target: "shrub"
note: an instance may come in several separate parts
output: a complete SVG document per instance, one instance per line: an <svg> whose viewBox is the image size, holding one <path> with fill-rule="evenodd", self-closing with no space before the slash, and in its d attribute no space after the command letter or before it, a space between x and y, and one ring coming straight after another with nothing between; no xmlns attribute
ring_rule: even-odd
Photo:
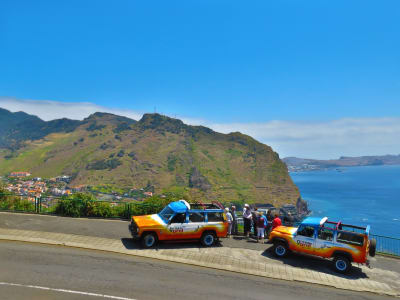
<svg viewBox="0 0 400 300"><path fill-rule="evenodd" d="M119 133L123 131L131 129L131 128L128 123L124 122L120 123L119 123L115 129L113 129L114 134L115 133Z"/></svg>
<svg viewBox="0 0 400 300"><path fill-rule="evenodd" d="M108 160L97 160L88 164L86 167L86 169L91 170L102 170L107 169L111 170L116 168L117 167L122 164L122 162L116 158L112 158Z"/></svg>
<svg viewBox="0 0 400 300"><path fill-rule="evenodd" d="M35 204L32 202L27 200L15 199L13 205L14 205L13 209L16 210L22 211L31 212L35 211Z"/></svg>
<svg viewBox="0 0 400 300"><path fill-rule="evenodd" d="M88 210L91 206L90 203L96 200L92 194L78 193L61 200L56 204L55 213L60 215L67 216L76 217L87 216Z"/></svg>
<svg viewBox="0 0 400 300"><path fill-rule="evenodd" d="M28 200L21 199L20 197L16 196L11 196L4 193L3 194L0 188L0 209L5 210L11 210L24 211L31 212L35 211L35 204L32 202Z"/></svg>
<svg viewBox="0 0 400 300"><path fill-rule="evenodd" d="M86 129L87 131L91 131L100 130L106 127L106 125L97 125L97 123L95 122L91 123Z"/></svg>
<svg viewBox="0 0 400 300"><path fill-rule="evenodd" d="M119 205L111 207L112 216L115 217L126 218L130 218L129 211L127 210L128 206L122 205Z"/></svg>
<svg viewBox="0 0 400 300"><path fill-rule="evenodd" d="M91 201L87 203L86 212L86 216L91 217L99 217L108 218L113 216L111 207L110 203L106 202L99 202Z"/></svg>

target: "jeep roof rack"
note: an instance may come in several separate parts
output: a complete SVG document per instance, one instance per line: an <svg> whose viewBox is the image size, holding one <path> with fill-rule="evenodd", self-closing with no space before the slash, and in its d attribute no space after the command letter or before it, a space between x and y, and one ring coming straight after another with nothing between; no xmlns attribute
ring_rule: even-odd
<svg viewBox="0 0 400 300"><path fill-rule="evenodd" d="M202 203L191 203L191 209L204 209L202 210L209 209L221 209L220 207L213 203L204 203L200 202Z"/></svg>

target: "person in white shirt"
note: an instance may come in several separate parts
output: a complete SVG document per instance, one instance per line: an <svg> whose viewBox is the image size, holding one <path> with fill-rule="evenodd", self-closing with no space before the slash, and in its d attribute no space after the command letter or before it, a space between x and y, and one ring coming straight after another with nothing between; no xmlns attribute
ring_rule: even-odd
<svg viewBox="0 0 400 300"><path fill-rule="evenodd" d="M245 204L244 207L243 213L244 231L244 235L248 238L251 230L252 214L252 212L250 206L247 204Z"/></svg>

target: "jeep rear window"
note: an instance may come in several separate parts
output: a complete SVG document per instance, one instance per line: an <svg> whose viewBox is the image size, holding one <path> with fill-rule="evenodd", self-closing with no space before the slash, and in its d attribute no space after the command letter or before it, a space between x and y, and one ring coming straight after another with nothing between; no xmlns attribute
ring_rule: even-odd
<svg viewBox="0 0 400 300"><path fill-rule="evenodd" d="M189 222L204 222L205 220L205 218L204 213L196 212L191 212L193 213L189 213Z"/></svg>
<svg viewBox="0 0 400 300"><path fill-rule="evenodd" d="M207 213L208 217L208 222L222 222L224 221L223 214L220 212L209 212Z"/></svg>
<svg viewBox="0 0 400 300"><path fill-rule="evenodd" d="M337 241L339 242L356 245L361 246L362 246L364 241L364 237L361 235L356 234L354 233L342 231L338 231L337 236Z"/></svg>
<svg viewBox="0 0 400 300"><path fill-rule="evenodd" d="M331 229L325 228L320 228L318 231L318 239L329 241L332 241L333 239L333 231Z"/></svg>

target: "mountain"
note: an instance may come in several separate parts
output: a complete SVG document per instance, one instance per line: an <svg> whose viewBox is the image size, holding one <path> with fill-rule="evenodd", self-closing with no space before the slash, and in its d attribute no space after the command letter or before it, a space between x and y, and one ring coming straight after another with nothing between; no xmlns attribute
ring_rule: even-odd
<svg viewBox="0 0 400 300"><path fill-rule="evenodd" d="M0 108L0 148L7 148L13 150L20 149L26 140L33 140L40 139L51 133L73 131L80 123L80 121L66 119L62 119L46 122L35 116L20 112L13 113L7 110Z"/></svg>
<svg viewBox="0 0 400 300"><path fill-rule="evenodd" d="M246 135L236 132L228 134L221 134L202 126L188 126L180 120L157 114L145 114L140 121L105 113L96 113L81 121L74 121L65 119L46 122L34 118L18 122L7 131L6 138L11 140L10 132L17 132L20 139L20 149L11 149L6 146L0 152L0 176L13 171L28 171L35 176L48 178L60 175L72 175L71 186L82 184L96 186L104 185L128 189L138 189L152 185L156 193L169 192L183 193L194 199L206 201L212 200L282 204L295 202L299 196L299 191L290 178L286 166L269 146L263 144ZM20 128L27 128L26 123L38 124L46 131L35 134L29 130L23 135Z"/></svg>
<svg viewBox="0 0 400 300"><path fill-rule="evenodd" d="M296 169L300 170L307 169L321 169L333 167L345 167L360 166L383 165L400 165L400 155L385 155L383 156L369 156L351 157L347 157L343 156L338 159L325 160L307 159L300 158L294 157L289 157L282 159L287 165L290 169Z"/></svg>

